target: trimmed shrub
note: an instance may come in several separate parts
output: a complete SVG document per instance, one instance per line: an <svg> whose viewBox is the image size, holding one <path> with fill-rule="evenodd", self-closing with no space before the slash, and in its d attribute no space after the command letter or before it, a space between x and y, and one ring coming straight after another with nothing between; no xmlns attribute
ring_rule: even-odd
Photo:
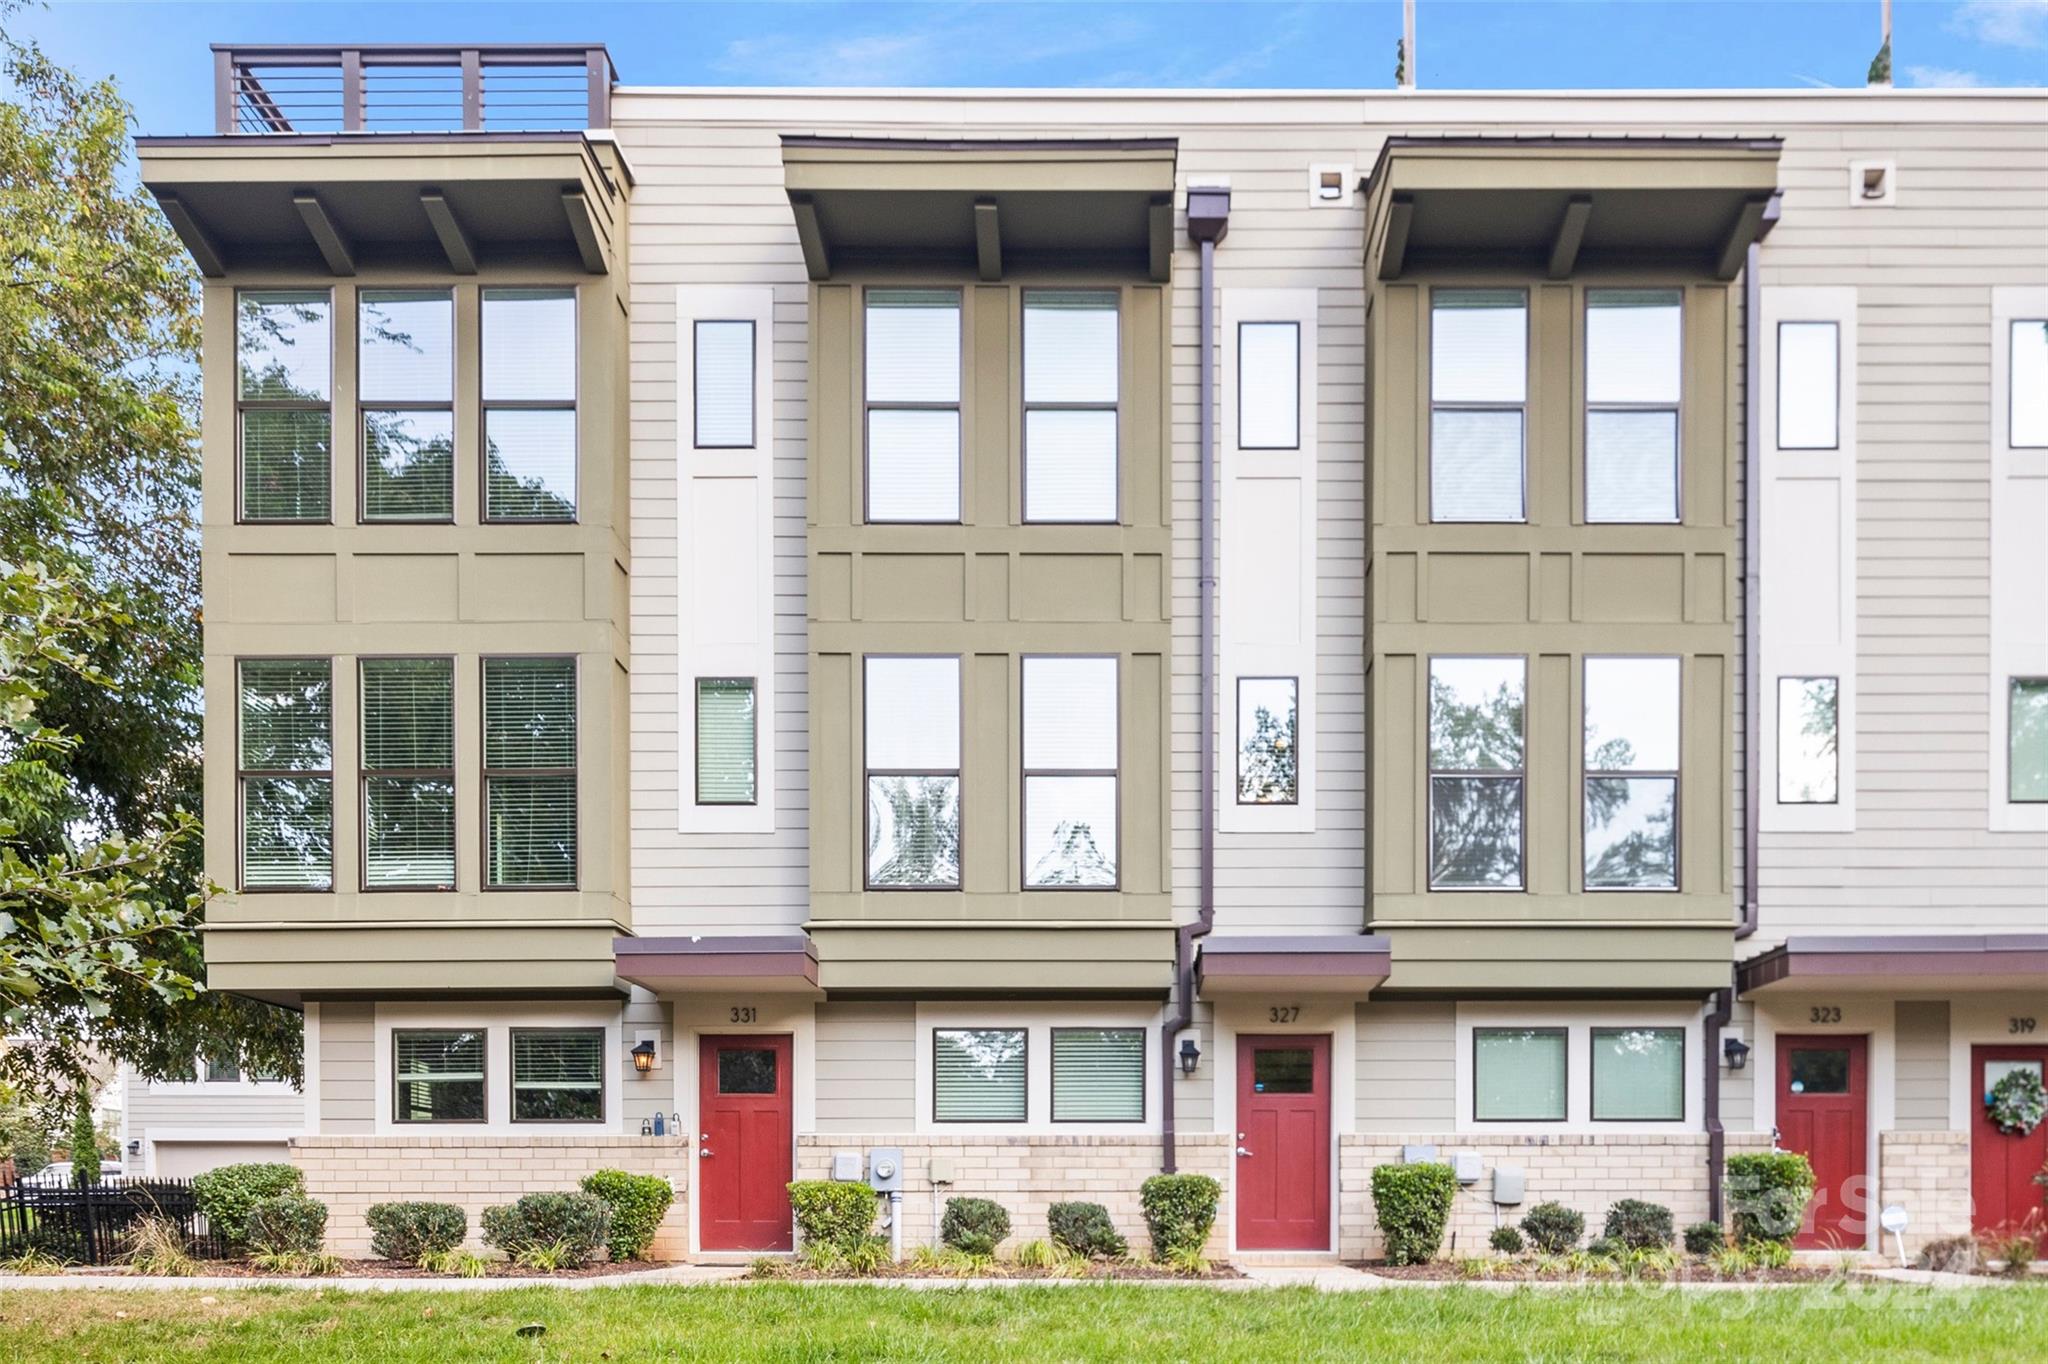
<svg viewBox="0 0 2048 1364"><path fill-rule="evenodd" d="M1815 1176L1805 1155L1787 1152L1738 1154L1726 1161L1728 1199L1736 1242L1745 1245L1770 1240L1788 1245L1799 1230L1815 1187Z"/></svg>
<svg viewBox="0 0 2048 1364"><path fill-rule="evenodd" d="M247 1163L222 1166L197 1175L192 1181L196 1205L212 1229L232 1243L246 1243L246 1220L252 1207L261 1199L304 1194L303 1174L293 1165L282 1163Z"/></svg>
<svg viewBox="0 0 2048 1364"><path fill-rule="evenodd" d="M468 1232L466 1213L459 1205L433 1202L393 1202L371 1205L364 1216L372 1232L371 1251L378 1258L416 1264L430 1256L446 1255L460 1246Z"/></svg>
<svg viewBox="0 0 2048 1364"><path fill-rule="evenodd" d="M947 1199L941 1225L941 1239L945 1245L969 1255L992 1256L997 1245L1010 1235L1011 1225L1007 1210L992 1200L969 1197L957 1197Z"/></svg>
<svg viewBox="0 0 2048 1364"><path fill-rule="evenodd" d="M1441 1248L1449 1215L1459 1187L1452 1166L1439 1163L1382 1164L1372 1169L1372 1196L1389 1263L1396 1265L1419 1264L1435 1258Z"/></svg>
<svg viewBox="0 0 2048 1364"><path fill-rule="evenodd" d="M1047 1219L1051 1239L1059 1246L1077 1255L1092 1258L1117 1258L1128 1254L1128 1245L1124 1237L1118 1233L1106 1209L1101 1204L1086 1202L1057 1202L1049 1206Z"/></svg>
<svg viewBox="0 0 2048 1364"><path fill-rule="evenodd" d="M584 1192L545 1192L525 1195L512 1204L486 1208L480 1218L484 1242L518 1260L535 1251L549 1253L559 1249L559 1258L549 1254L559 1268L574 1268L587 1261L608 1238L611 1211L601 1199Z"/></svg>
<svg viewBox="0 0 2048 1364"><path fill-rule="evenodd" d="M877 1200L874 1192L866 1183L846 1181L797 1181L788 1186L795 1218L804 1247L825 1247L843 1256L859 1250L868 1240L876 1214Z"/></svg>
<svg viewBox="0 0 2048 1364"><path fill-rule="evenodd" d="M1163 1262L1179 1257L1186 1262L1199 1256L1209 1237L1216 1216L1222 1187L1215 1179L1198 1173L1150 1176L1141 1186L1141 1204L1149 1233L1153 1258Z"/></svg>
<svg viewBox="0 0 2048 1364"><path fill-rule="evenodd" d="M1491 1248L1500 1253L1511 1255L1520 1254L1525 1248L1524 1238L1514 1225L1502 1225L1494 1228L1490 1234L1489 1241Z"/></svg>
<svg viewBox="0 0 2048 1364"><path fill-rule="evenodd" d="M604 1201L612 1213L607 1253L614 1262L643 1259L662 1220L673 1200L674 1192L668 1180L660 1176L638 1175L615 1169L601 1169L582 1179L580 1188Z"/></svg>
<svg viewBox="0 0 2048 1364"><path fill-rule="evenodd" d="M328 1211L323 1203L300 1194L284 1194L259 1200L250 1207L244 1221L244 1237L251 1249L260 1254L315 1254L322 1248Z"/></svg>
<svg viewBox="0 0 2048 1364"><path fill-rule="evenodd" d="M1576 1246L1585 1226L1583 1214L1553 1201L1534 1205L1521 1221L1521 1230L1540 1251L1554 1255L1566 1253Z"/></svg>
<svg viewBox="0 0 2048 1364"><path fill-rule="evenodd" d="M1615 1240L1630 1249L1648 1249L1668 1247L1673 1237L1673 1218L1670 1208L1641 1200L1623 1199L1615 1202L1607 1212L1603 1232L1605 1238Z"/></svg>
<svg viewBox="0 0 2048 1364"><path fill-rule="evenodd" d="M1684 1229L1684 1246L1688 1253L1698 1256L1710 1255L1722 1248L1725 1243L1724 1231L1719 1223L1709 1221L1693 1224Z"/></svg>

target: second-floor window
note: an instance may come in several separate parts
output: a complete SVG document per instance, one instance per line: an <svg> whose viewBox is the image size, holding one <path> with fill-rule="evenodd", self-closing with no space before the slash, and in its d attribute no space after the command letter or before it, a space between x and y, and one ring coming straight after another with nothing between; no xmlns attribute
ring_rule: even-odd
<svg viewBox="0 0 2048 1364"><path fill-rule="evenodd" d="M577 297L574 289L487 288L482 291L481 373L485 520L513 522L567 522L575 520L577 503Z"/></svg>
<svg viewBox="0 0 2048 1364"><path fill-rule="evenodd" d="M961 521L961 300L953 289L868 289L865 295L866 519L871 522L945 523Z"/></svg>
<svg viewBox="0 0 2048 1364"><path fill-rule="evenodd" d="M361 695L364 885L368 889L451 889L455 884L455 841L453 664L450 658L369 658L359 661Z"/></svg>
<svg viewBox="0 0 2048 1364"><path fill-rule="evenodd" d="M1681 667L1677 658L1588 657L1584 663L1584 887L1588 890L1663 890L1677 887L1678 785L1680 759Z"/></svg>
<svg viewBox="0 0 2048 1364"><path fill-rule="evenodd" d="M1027 657L1022 661L1023 834L1023 883L1026 888L1112 888L1118 884L1118 771L1119 767L1118 660L1113 657Z"/></svg>
<svg viewBox="0 0 2048 1364"><path fill-rule="evenodd" d="M1585 518L1588 522L1667 523L1679 520L1680 409L1683 347L1681 293L1676 289L1592 289L1587 291L1586 330Z"/></svg>
<svg viewBox="0 0 2048 1364"><path fill-rule="evenodd" d="M1119 329L1118 296L1114 290L1028 289L1023 294L1023 516L1027 522L1114 523L1119 513L1118 466Z"/></svg>
<svg viewBox="0 0 2048 1364"><path fill-rule="evenodd" d="M1831 676L1779 677L1778 682L1778 708L1777 799L1780 804L1834 804L1838 798L1839 746L1838 678Z"/></svg>
<svg viewBox="0 0 2048 1364"><path fill-rule="evenodd" d="M566 888L577 881L577 703L575 659L563 657L499 657L483 659L483 748L486 842L486 884L488 888Z"/></svg>
<svg viewBox="0 0 2048 1364"><path fill-rule="evenodd" d="M2048 802L2048 677L2014 677L2009 684L2008 738L2009 742L2009 799L2016 803Z"/></svg>
<svg viewBox="0 0 2048 1364"><path fill-rule="evenodd" d="M696 685L696 801L703 805L748 805L756 801L757 732L755 679L751 678L698 678Z"/></svg>
<svg viewBox="0 0 2048 1364"><path fill-rule="evenodd" d="M959 888L961 881L961 663L958 657L871 656L864 660L866 879L869 888Z"/></svg>
<svg viewBox="0 0 2048 1364"><path fill-rule="evenodd" d="M1431 294L1431 429L1430 433L1431 519L1440 522L1518 522L1526 520L1525 436L1527 389L1527 301L1522 291L1513 289L1436 289Z"/></svg>
<svg viewBox="0 0 2048 1364"><path fill-rule="evenodd" d="M236 391L238 462L237 517L244 522L327 522L331 515L331 416L332 325L330 297L326 290L243 290L236 295Z"/></svg>
<svg viewBox="0 0 2048 1364"><path fill-rule="evenodd" d="M450 521L454 513L453 298L448 290L363 290L358 295L358 384L361 430L361 518L365 521Z"/></svg>
<svg viewBox="0 0 2048 1364"><path fill-rule="evenodd" d="M1524 762L1526 660L1520 657L1438 657L1430 660L1428 715L1429 739L1430 886L1438 890L1517 890L1523 886Z"/></svg>
<svg viewBox="0 0 2048 1364"><path fill-rule="evenodd" d="M1240 677L1237 681L1237 803L1293 805L1299 802L1298 720L1298 679L1293 677Z"/></svg>
<svg viewBox="0 0 2048 1364"><path fill-rule="evenodd" d="M244 659L239 665L239 797L241 821L241 886L250 890L327 890L332 882L332 666L329 659Z"/></svg>

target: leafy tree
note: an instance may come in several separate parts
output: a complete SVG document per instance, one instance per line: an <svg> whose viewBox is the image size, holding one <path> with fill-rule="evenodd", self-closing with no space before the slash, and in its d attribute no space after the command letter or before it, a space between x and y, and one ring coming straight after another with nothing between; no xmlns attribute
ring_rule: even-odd
<svg viewBox="0 0 2048 1364"><path fill-rule="evenodd" d="M71 1132L69 1155L72 1165L72 1179L80 1185L98 1182L101 1170L100 1155L90 1098L82 1093L77 1100Z"/></svg>
<svg viewBox="0 0 2048 1364"><path fill-rule="evenodd" d="M1242 739L1239 778L1239 799L1248 802L1289 802L1298 798L1297 718L1291 710L1283 718L1275 716L1268 706L1261 704L1255 708L1253 732Z"/></svg>
<svg viewBox="0 0 2048 1364"><path fill-rule="evenodd" d="M146 193L123 182L130 113L110 82L83 82L4 29L19 4L0 0L0 70L10 94L0 105L0 494L0 1033L0 1077L39 1107L64 1115L88 1086L88 1057L125 1060L150 1076L168 1073L208 1039L224 1038L281 1074L298 1075L297 1019L273 1007L204 992L198 927L205 888L195 810L200 799L196 386L198 289L180 248Z"/></svg>

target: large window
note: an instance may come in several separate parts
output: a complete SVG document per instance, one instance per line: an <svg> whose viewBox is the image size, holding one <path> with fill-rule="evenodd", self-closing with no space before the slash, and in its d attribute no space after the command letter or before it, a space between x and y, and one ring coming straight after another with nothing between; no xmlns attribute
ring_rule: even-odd
<svg viewBox="0 0 2048 1364"><path fill-rule="evenodd" d="M544 1029L513 1028L510 1034L512 1074L512 1121L601 1123L605 1106L605 1031L601 1028Z"/></svg>
<svg viewBox="0 0 2048 1364"><path fill-rule="evenodd" d="M332 665L328 659L250 659L239 664L239 776L241 821L241 886L249 890L327 890L332 882Z"/></svg>
<svg viewBox="0 0 2048 1364"><path fill-rule="evenodd" d="M751 320L697 320L693 329L694 449L749 449L755 445L755 323Z"/></svg>
<svg viewBox="0 0 2048 1364"><path fill-rule="evenodd" d="M398 1123L480 1123L486 1121L486 1033L480 1029L395 1030L392 1034L394 1090L392 1120Z"/></svg>
<svg viewBox="0 0 2048 1364"><path fill-rule="evenodd" d="M1781 450L1831 450L1838 447L1840 414L1839 325L1832 321L1786 321L1778 324L1776 446Z"/></svg>
<svg viewBox="0 0 2048 1364"><path fill-rule="evenodd" d="M1431 294L1431 516L1438 522L1518 522L1526 519L1524 454L1527 392L1527 306L1524 292L1513 289L1437 289Z"/></svg>
<svg viewBox="0 0 2048 1364"><path fill-rule="evenodd" d="M1680 661L1675 658L1588 658L1584 667L1584 887L1588 890L1674 890L1677 885L1677 801L1680 754Z"/></svg>
<svg viewBox="0 0 2048 1364"><path fill-rule="evenodd" d="M1778 679L1777 799L1780 804L1834 804L1838 799L1839 746L1838 679L1834 677L1783 677Z"/></svg>
<svg viewBox="0 0 2048 1364"><path fill-rule="evenodd" d="M1118 882L1118 769L1119 765L1118 660L1113 657L1026 657L1022 662L1023 726L1024 885L1028 888L1113 888Z"/></svg>
<svg viewBox="0 0 2048 1364"><path fill-rule="evenodd" d="M331 515L331 302L325 290L247 290L237 293L236 321L238 450L238 519L245 522L327 522Z"/></svg>
<svg viewBox="0 0 2048 1364"><path fill-rule="evenodd" d="M1022 1028L941 1028L933 1030L933 1121L938 1122L1024 1122L1027 1118L1027 1030Z"/></svg>
<svg viewBox="0 0 2048 1364"><path fill-rule="evenodd" d="M486 520L496 521L566 522L575 520L577 499L577 297L574 289L502 289L483 289L481 367Z"/></svg>
<svg viewBox="0 0 2048 1364"><path fill-rule="evenodd" d="M1295 805L1299 800L1298 731L1298 679L1291 677L1242 677L1237 681L1237 803Z"/></svg>
<svg viewBox="0 0 2048 1364"><path fill-rule="evenodd" d="M2014 319L2011 324L2008 387L2010 408L2008 444L2013 448L2048 448L2048 319Z"/></svg>
<svg viewBox="0 0 2048 1364"><path fill-rule="evenodd" d="M867 882L871 888L959 888L961 875L961 679L959 658L874 656L864 660Z"/></svg>
<svg viewBox="0 0 2048 1364"><path fill-rule="evenodd" d="M1243 450L1295 450L1300 448L1300 395L1301 323L1293 321L1240 323L1238 330L1238 449Z"/></svg>
<svg viewBox="0 0 2048 1364"><path fill-rule="evenodd" d="M577 880L577 704L575 659L559 657L500 657L483 659L483 718L487 888L569 887Z"/></svg>
<svg viewBox="0 0 2048 1364"><path fill-rule="evenodd" d="M696 800L701 805L747 805L756 801L757 726L755 680L751 678L700 678L697 682L696 707Z"/></svg>
<svg viewBox="0 0 2048 1364"><path fill-rule="evenodd" d="M1473 1118L1478 1121L1530 1121L1561 1122L1567 1119L1567 1029L1551 1027L1473 1029Z"/></svg>
<svg viewBox="0 0 2048 1364"><path fill-rule="evenodd" d="M2011 679L2009 695L2009 799L2017 803L2048 802L2048 677L2024 677Z"/></svg>
<svg viewBox="0 0 2048 1364"><path fill-rule="evenodd" d="M1685 1029L1673 1027L1595 1027L1591 1029L1591 1118L1595 1121L1683 1121L1685 1116L1684 1083Z"/></svg>
<svg viewBox="0 0 2048 1364"><path fill-rule="evenodd" d="M1118 413L1119 383L1118 294L1113 290L1031 289L1023 295L1023 518L1028 522L1114 522L1118 516Z"/></svg>
<svg viewBox="0 0 2048 1364"><path fill-rule="evenodd" d="M368 888L452 889L455 883L453 663L449 658L375 658L360 661L364 851L363 884Z"/></svg>
<svg viewBox="0 0 2048 1364"><path fill-rule="evenodd" d="M953 523L961 520L961 308L959 292L951 289L870 289L865 293L866 519L871 522Z"/></svg>
<svg viewBox="0 0 2048 1364"><path fill-rule="evenodd" d="M1145 1116L1144 1032L1140 1029L1056 1028L1051 1029L1052 1090L1051 1107L1053 1122L1142 1122Z"/></svg>
<svg viewBox="0 0 2048 1364"><path fill-rule="evenodd" d="M1682 309L1679 289L1592 289L1587 291L1586 352L1585 513L1588 522L1673 522L1678 520L1679 415L1682 386Z"/></svg>
<svg viewBox="0 0 2048 1364"><path fill-rule="evenodd" d="M453 382L454 338L452 294L446 290L364 290L358 296L358 383L361 429L361 518L365 521L448 521L453 518L454 476Z"/></svg>
<svg viewBox="0 0 2048 1364"><path fill-rule="evenodd" d="M1430 884L1433 889L1514 890L1523 886L1524 709L1526 661L1518 657L1442 657L1430 661L1428 714L1429 736Z"/></svg>

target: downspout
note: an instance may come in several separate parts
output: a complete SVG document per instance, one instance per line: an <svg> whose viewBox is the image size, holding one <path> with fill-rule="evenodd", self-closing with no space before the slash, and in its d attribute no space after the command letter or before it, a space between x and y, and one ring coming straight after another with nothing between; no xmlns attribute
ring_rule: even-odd
<svg viewBox="0 0 2048 1364"><path fill-rule="evenodd" d="M1739 942L1757 933L1759 920L1759 831L1761 804L1761 665L1759 652L1761 604L1761 503L1759 466L1762 443L1761 384L1760 243L1779 219L1782 195L1774 192L1764 212L1756 240L1748 246L1744 274L1744 334L1745 346L1742 595L1743 600L1744 752L1742 784L1744 847L1741 914L1733 936Z"/></svg>
<svg viewBox="0 0 2048 1364"><path fill-rule="evenodd" d="M1722 1221L1723 1201L1723 1172L1725 1160L1725 1133L1720 1114L1721 1078L1721 1032L1732 1016L1733 989L1723 989L1712 995L1712 1007L1704 1021L1704 1095L1705 1125L1708 1138L1707 1162L1708 1220L1718 1223Z"/></svg>
<svg viewBox="0 0 2048 1364"><path fill-rule="evenodd" d="M1215 340L1214 249L1228 230L1229 190L1189 186L1187 209L1189 238L1199 245L1199 577L1200 595L1199 656L1200 772L1198 802L1198 912L1195 920L1177 927L1175 941L1175 1010L1163 1024L1160 1063L1162 1170L1169 1174L1176 1172L1175 1086L1178 1063L1174 1043L1194 1018L1194 940L1209 934L1214 922L1215 714L1216 694L1214 633L1216 585L1214 508L1215 446Z"/></svg>

